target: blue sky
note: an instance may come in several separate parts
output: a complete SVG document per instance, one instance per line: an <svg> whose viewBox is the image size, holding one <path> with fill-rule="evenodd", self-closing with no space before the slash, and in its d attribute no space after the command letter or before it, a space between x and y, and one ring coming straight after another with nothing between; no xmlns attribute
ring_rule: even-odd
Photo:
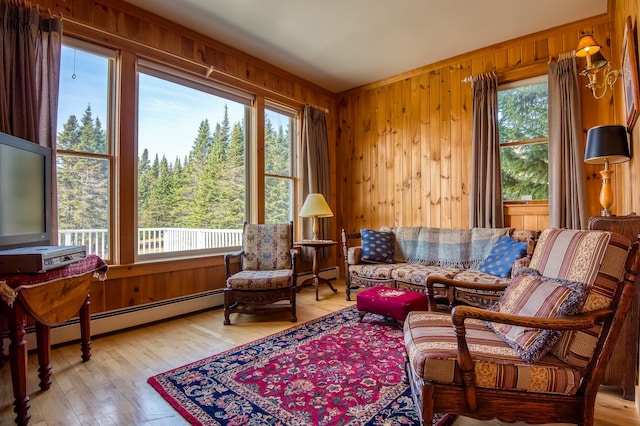
<svg viewBox="0 0 640 426"><path fill-rule="evenodd" d="M145 147L149 150L151 158L157 153L162 157L163 153L171 163L178 157L182 159L190 150L202 120L208 119L212 130L217 122L221 122L224 114L224 103L228 105L231 124L242 120L244 113L244 106L203 92L181 86L181 90L173 90L175 84L147 75L140 75L139 104L144 108L138 124L139 146L139 154ZM64 124L73 113L79 121L90 104L93 118L99 118L103 128L107 128L107 59L96 55L86 53L80 50L63 46L62 52L58 120L58 133L62 130Z"/></svg>

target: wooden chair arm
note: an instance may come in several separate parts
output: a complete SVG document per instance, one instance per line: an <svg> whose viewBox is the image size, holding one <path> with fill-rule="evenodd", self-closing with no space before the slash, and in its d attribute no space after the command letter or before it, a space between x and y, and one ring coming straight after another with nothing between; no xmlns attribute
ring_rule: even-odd
<svg viewBox="0 0 640 426"><path fill-rule="evenodd" d="M298 257L301 253L301 247L297 246L291 249L290 249L292 272L293 281L292 285L295 289L297 286L297 267L298 269L297 261Z"/></svg>
<svg viewBox="0 0 640 426"><path fill-rule="evenodd" d="M474 307L461 305L454 307L451 314L454 327L460 327L464 328L464 323L465 319L470 318L519 326L542 329L563 330L577 330L590 328L614 314L613 310L609 308L568 316L550 318L548 317L539 317L521 316L496 312Z"/></svg>
<svg viewBox="0 0 640 426"><path fill-rule="evenodd" d="M242 261L242 256L245 252L241 249L237 251L230 253L226 253L224 256L226 278L228 278L232 275L230 267L231 261L235 259L240 258L240 261Z"/></svg>
<svg viewBox="0 0 640 426"><path fill-rule="evenodd" d="M508 284L487 284L463 281L453 279L434 275L427 276L426 284L427 294L429 301L429 311L437 311L434 288L434 284L439 284L445 287L448 291L450 304L453 305L453 296L451 288L462 288L492 291L496 292L505 290Z"/></svg>

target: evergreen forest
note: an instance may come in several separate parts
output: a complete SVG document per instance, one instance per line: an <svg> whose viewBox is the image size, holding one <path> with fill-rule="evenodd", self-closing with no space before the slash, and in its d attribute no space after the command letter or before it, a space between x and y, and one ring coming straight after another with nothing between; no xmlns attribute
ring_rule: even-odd
<svg viewBox="0 0 640 426"><path fill-rule="evenodd" d="M230 124L226 104L223 117L215 124L203 118L198 129L194 129L195 140L175 143L191 143L190 151L185 157L171 160L145 149L138 156L138 226L142 228L241 229L245 219L246 183L247 179L245 126L241 121ZM109 221L109 161L106 135L98 117L94 118L89 104L79 122L74 114L70 116L58 136L57 179L59 229L107 229ZM265 124L266 216L270 223L285 223L291 221L291 180L280 177L291 176L291 152L290 127L279 125L277 130L267 117Z"/></svg>

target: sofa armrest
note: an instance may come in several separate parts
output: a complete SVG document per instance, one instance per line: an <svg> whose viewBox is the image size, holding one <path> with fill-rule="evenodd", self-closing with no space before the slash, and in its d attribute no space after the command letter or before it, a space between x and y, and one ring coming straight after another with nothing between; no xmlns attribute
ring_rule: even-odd
<svg viewBox="0 0 640 426"><path fill-rule="evenodd" d="M348 265L355 265L360 264L362 263L361 259L362 253L362 246L354 246L348 248L347 261Z"/></svg>
<svg viewBox="0 0 640 426"><path fill-rule="evenodd" d="M434 284L438 284L445 287L450 309L454 308L455 302L455 288L464 288L498 292L505 290L508 284L491 284L471 282L457 280L455 279L442 277L434 275L427 276L426 287L427 294L429 301L429 311L437 311L437 307L435 297Z"/></svg>

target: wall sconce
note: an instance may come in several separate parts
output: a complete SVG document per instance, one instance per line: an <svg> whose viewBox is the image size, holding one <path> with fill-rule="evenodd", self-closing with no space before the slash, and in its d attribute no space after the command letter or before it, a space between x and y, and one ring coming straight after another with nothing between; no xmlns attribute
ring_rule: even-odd
<svg viewBox="0 0 640 426"><path fill-rule="evenodd" d="M586 86L592 91L594 98L601 99L607 91L607 86L611 89L621 74L620 70L612 68L600 51L601 47L595 40L592 35L586 35L580 38L578 46L575 53L577 57L586 57L586 64L584 69L580 74L587 77L589 81ZM603 76L602 81L598 82L598 73L603 68Z"/></svg>
<svg viewBox="0 0 640 426"><path fill-rule="evenodd" d="M600 194L600 203L602 207L601 216L611 216L611 212L609 208L613 203L613 192L611 186L611 177L614 171L609 169L609 164L622 163L630 160L630 153L627 138L627 134L625 126L619 125L603 125L589 129L587 136L585 155L585 163L590 164L604 164L604 170L599 171L602 177L602 186Z"/></svg>
<svg viewBox="0 0 640 426"><path fill-rule="evenodd" d="M299 213L300 217L313 217L313 240L318 240L319 226L318 221L318 217L332 217L333 214L323 195L319 193L309 193Z"/></svg>

